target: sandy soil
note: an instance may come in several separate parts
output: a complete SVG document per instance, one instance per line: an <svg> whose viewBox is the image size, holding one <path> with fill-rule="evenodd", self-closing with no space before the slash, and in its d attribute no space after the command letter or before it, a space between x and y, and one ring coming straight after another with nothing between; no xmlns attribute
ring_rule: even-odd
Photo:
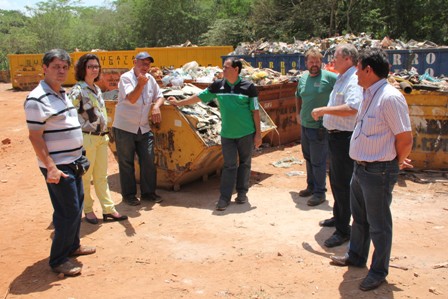
<svg viewBox="0 0 448 299"><path fill-rule="evenodd" d="M74 278L62 278L51 272L48 266L48 257L52 234L51 221L52 209L43 178L38 169L32 148L28 140L23 109L23 102L28 92L14 92L9 84L0 84L0 211L0 298L266 298L448 298L447 238L448 216L448 183L427 176L429 183L424 184L411 181L412 175L402 175L395 189L392 207L394 220L394 240L390 273L386 284L371 292L361 292L357 286L367 273L367 269L333 267L329 262L329 255L345 253L346 245L329 250L323 246L323 241L333 233L333 229L318 227L318 221L331 216L333 200L329 191L325 203L312 209L306 205L306 199L298 197L298 191L305 187L305 175L290 176L286 173L305 171L305 165L294 165L289 168L275 168L270 164L288 156L302 159L300 145L295 144L259 151L254 159L249 196L251 203L244 205L232 205L224 212L215 212L214 207L219 191L219 177L212 177L206 182L196 182L183 186L179 192L159 190L164 199L163 203L154 205L146 203L138 207L130 207L122 203L120 198L117 165L111 153L109 169L111 191L119 211L130 216L129 221L118 223L101 223L95 226L83 221L81 229L82 244L98 246L96 255L80 257L76 260L83 265L82 275ZM96 215L102 215L99 203L95 202Z"/></svg>

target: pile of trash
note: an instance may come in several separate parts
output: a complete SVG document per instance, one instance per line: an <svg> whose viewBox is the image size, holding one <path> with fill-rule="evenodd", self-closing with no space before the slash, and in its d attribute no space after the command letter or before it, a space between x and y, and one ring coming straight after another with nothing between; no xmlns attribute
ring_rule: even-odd
<svg viewBox="0 0 448 299"><path fill-rule="evenodd" d="M286 83L292 81L297 78L298 73L294 73L293 75L283 75L279 72L268 68L261 69L252 67L250 63L242 59L241 59L243 66L241 73L241 77L248 80L252 82L256 85L262 86L276 84Z"/></svg>
<svg viewBox="0 0 448 299"><path fill-rule="evenodd" d="M445 46L440 46L430 41L418 42L414 40L411 40L406 43L398 39L394 40L387 36L380 40L374 39L369 35L365 33L362 33L358 36L351 34L346 34L342 36L338 36L326 38L313 38L305 41L295 40L294 43L290 44L283 42L273 42L261 40L253 43L244 42L239 44L233 52L229 53L229 55L246 55L269 54L286 54L305 53L308 49L317 47L322 51L327 51L332 52L338 44L345 43L350 43L354 45L359 49L371 47L374 48L381 48L391 50L418 49L440 47L447 47Z"/></svg>
<svg viewBox="0 0 448 299"><path fill-rule="evenodd" d="M220 145L221 117L220 112L216 104L208 105L200 102L195 104L186 106L178 107L178 109L182 112L189 122L196 130L207 146ZM162 92L165 98L172 96L180 100L185 99L202 91L203 90L191 84L187 83L180 88L163 88Z"/></svg>
<svg viewBox="0 0 448 299"><path fill-rule="evenodd" d="M163 68L163 76L160 78L160 75L155 79L159 78L161 79L163 86L169 86L169 85L178 89L181 88L184 82L192 81L200 83L211 83L218 78L222 78L222 69L218 67L214 67L210 66L206 67L199 66L199 65L196 61L192 61L185 64L180 68L175 69Z"/></svg>
<svg viewBox="0 0 448 299"><path fill-rule="evenodd" d="M406 93L411 93L413 89L426 90L444 92L448 92L448 77L443 77L437 78L433 77L427 73L422 74L424 75L419 75L416 69L413 67L409 70L404 70L391 74L388 79L389 83L398 88L402 89Z"/></svg>
<svg viewBox="0 0 448 299"><path fill-rule="evenodd" d="M172 88L177 89L181 89L185 82L202 83L210 84L216 80L222 78L223 72L221 68L217 67L200 67L196 61L192 61L187 63L180 68L174 69L164 69L164 75L160 78L160 76L151 71L151 73L156 79L160 79L163 86L166 87L170 86ZM295 72L287 75L283 75L279 72L268 68L261 69L252 67L250 63L242 59L243 68L241 72L241 77L250 81L257 85L267 85L283 83L291 81L294 81L299 73Z"/></svg>

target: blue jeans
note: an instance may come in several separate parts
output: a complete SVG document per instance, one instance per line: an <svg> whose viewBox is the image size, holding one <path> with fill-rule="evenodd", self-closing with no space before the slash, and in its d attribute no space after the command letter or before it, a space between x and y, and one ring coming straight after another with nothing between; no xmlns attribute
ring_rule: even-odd
<svg viewBox="0 0 448 299"><path fill-rule="evenodd" d="M328 136L329 142L330 164L330 170L329 175L331 188L334 199L333 213L335 220L335 228L338 233L345 236L349 236L351 231L350 224L351 213L350 206L350 183L353 172L354 163L349 154L350 141L352 132L345 131L345 132L330 133Z"/></svg>
<svg viewBox="0 0 448 299"><path fill-rule="evenodd" d="M349 250L348 254L349 258L354 264L361 265L366 263L369 252L371 239L374 247L371 266L368 275L378 279L385 278L388 274L389 262L392 244L392 218L390 209L393 187L397 181L399 168L396 158L394 161L368 163L366 166L355 164L351 185L351 207L353 219Z"/></svg>
<svg viewBox="0 0 448 299"><path fill-rule="evenodd" d="M232 139L221 137L222 151L224 160L224 164L221 179L220 194L220 199L228 202L230 201L236 182L236 190L239 195L244 195L248 192L251 168L252 151L254 146L254 134L250 134L243 137L235 139Z"/></svg>
<svg viewBox="0 0 448 299"><path fill-rule="evenodd" d="M302 126L301 142L303 155L306 161L307 181L307 189L319 195L324 195L326 191L326 162L328 151L328 134L325 129L322 134L319 134L319 129L307 128Z"/></svg>
<svg viewBox="0 0 448 299"><path fill-rule="evenodd" d="M76 177L72 169L67 166L61 165L56 166L68 176L67 178L61 178L59 184L52 184L46 183L54 210L53 217L54 235L51 248L49 263L51 267L55 267L67 261L70 254L80 247L80 240L79 236L83 206L84 193L83 189L83 185L81 177ZM47 169L41 167L40 169L45 178L47 178Z"/></svg>
<svg viewBox="0 0 448 299"><path fill-rule="evenodd" d="M143 134L140 131L136 134L125 131L114 127L113 132L115 138L117 151L121 189L121 192L123 199L127 200L135 198L137 194L137 189L136 185L134 161L135 154L137 154L140 167L140 190L142 196L155 193L157 181L157 170L154 161L154 140L153 133L150 132Z"/></svg>

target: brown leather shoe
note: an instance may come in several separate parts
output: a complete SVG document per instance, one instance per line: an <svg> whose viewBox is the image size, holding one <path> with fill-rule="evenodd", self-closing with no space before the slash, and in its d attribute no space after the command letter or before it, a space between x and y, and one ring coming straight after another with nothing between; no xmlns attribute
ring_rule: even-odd
<svg viewBox="0 0 448 299"><path fill-rule="evenodd" d="M148 201L158 203L162 202L163 200L160 195L159 195L155 193L151 193L149 194L145 194L141 196L141 200L146 201Z"/></svg>
<svg viewBox="0 0 448 299"><path fill-rule="evenodd" d="M313 191L308 189L304 189L304 190L299 191L299 196L302 197L308 197L312 195L313 195Z"/></svg>
<svg viewBox="0 0 448 299"><path fill-rule="evenodd" d="M78 249L71 253L70 256L74 256L87 255L94 254L96 252L96 248L92 246L87 246L81 245Z"/></svg>
<svg viewBox="0 0 448 299"><path fill-rule="evenodd" d="M65 275L66 276L75 276L81 274L81 272L82 268L79 266L77 266L70 261L66 261L66 262L61 264L57 266L52 268L52 272L53 271L56 273L61 273Z"/></svg>

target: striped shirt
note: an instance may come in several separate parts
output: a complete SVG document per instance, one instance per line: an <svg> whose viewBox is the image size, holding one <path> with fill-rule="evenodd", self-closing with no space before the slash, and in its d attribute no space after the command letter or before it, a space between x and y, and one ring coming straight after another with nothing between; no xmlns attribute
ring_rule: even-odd
<svg viewBox="0 0 448 299"><path fill-rule="evenodd" d="M132 133L137 134L139 129L140 129L143 134L150 131L149 119L148 119L150 110L153 102L162 97L164 97L155 79L151 75L147 74L149 80L144 87L140 96L133 105L126 97L137 87L138 79L135 74L134 69L132 69L125 73L120 77L119 86L118 102L115 111L113 127Z"/></svg>
<svg viewBox="0 0 448 299"><path fill-rule="evenodd" d="M328 105L329 107L347 104L351 108L357 110L363 97L362 87L358 85L358 78L356 74L356 67L353 66L343 73L339 75L331 93ZM340 116L328 114L323 115L323 126L329 130L350 131L354 130L356 119L356 114L348 116Z"/></svg>
<svg viewBox="0 0 448 299"><path fill-rule="evenodd" d="M395 135L412 130L410 120L408 108L405 98L396 88L387 83L386 79L381 79L364 91L364 97L357 115L355 129L352 135L350 146L350 156L353 160L370 162L381 161L390 161L396 158L397 154L395 146Z"/></svg>
<svg viewBox="0 0 448 299"><path fill-rule="evenodd" d="M78 114L71 102L67 97L64 90L59 91L62 97L56 93L42 80L36 88L30 92L24 104L27 126L30 131L43 131L43 137L51 157L56 165L72 163L81 156L82 152L83 136L78 118ZM45 165L38 159L39 166L45 168Z"/></svg>

